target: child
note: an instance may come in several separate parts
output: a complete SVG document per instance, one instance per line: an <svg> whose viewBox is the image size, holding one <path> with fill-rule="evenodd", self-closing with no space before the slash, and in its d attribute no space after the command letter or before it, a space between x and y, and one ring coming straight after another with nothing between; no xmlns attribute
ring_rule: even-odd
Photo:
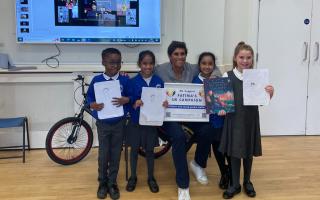
<svg viewBox="0 0 320 200"><path fill-rule="evenodd" d="M123 132L125 121L124 116L105 119L99 120L96 112L102 110L104 106L109 106L102 103L98 104L96 102L94 90L94 84L99 82L108 81L119 80L120 84L122 98L113 98L112 104L118 106L124 105L129 102L129 98L127 97L127 84L129 80L129 77L118 74L121 67L121 55L120 51L114 48L109 48L102 51L102 64L105 68L105 73L95 76L92 80L88 89L87 96L88 103L93 111L93 116L97 119L96 123L98 134L99 145L98 160L98 175L99 187L97 192L97 196L100 200L106 198L108 192L112 199L119 199L120 195L116 180L118 172L121 152L123 141ZM124 106L124 112L126 115L126 106Z"/></svg>
<svg viewBox="0 0 320 200"><path fill-rule="evenodd" d="M198 128L192 130L197 130L196 135L197 145L194 158L190 163L190 167L195 176L198 181L203 184L207 184L208 180L206 174L204 170L206 167L208 156L212 145L213 150L216 160L218 164L221 175L219 186L222 189L227 189L229 182L229 172L228 167L225 163L226 157L222 153L218 151L222 131L223 123L224 118L215 114L211 114L209 123L196 123ZM220 75L221 77L221 74L217 67L215 62L216 60L215 56L210 52L204 52L199 55L198 63L200 70L200 74L193 79L193 83L203 84L204 79L211 78L213 74ZM213 73L214 69L217 72Z"/></svg>
<svg viewBox="0 0 320 200"><path fill-rule="evenodd" d="M152 51L143 51L139 53L138 64L141 70L135 77L131 79L130 84L130 92L132 93L133 101L133 107L130 111L131 119L129 127L131 131L127 133L127 138L126 143L131 146L130 157L131 175L126 186L126 190L130 192L135 190L136 185L137 181L136 166L137 168L138 151L141 146L146 152L146 158L148 170L148 182L149 188L151 192L155 193L159 191L159 187L154 177L154 148L158 143L158 137L156 127L139 125L139 118L140 106L143 106L143 102L141 100L142 87L152 87L163 88L164 83L159 77L153 74L153 71L155 63L155 57Z"/></svg>
<svg viewBox="0 0 320 200"><path fill-rule="evenodd" d="M241 159L243 160L244 174L243 186L246 194L250 197L255 197L256 193L250 178L252 166L253 156L261 156L262 154L258 106L243 106L243 79L242 75L243 69L252 69L254 64L253 60L254 54L252 47L242 42L240 42L235 49L233 59L234 69L224 74L225 77L229 77L232 83L234 94L235 108L235 112L226 114L224 126L219 150L231 157L231 169L232 183L229 187L223 194L223 198L228 199L233 198L233 196L241 192L240 177ZM274 90L272 86L268 85L265 89L269 94L271 99Z"/></svg>

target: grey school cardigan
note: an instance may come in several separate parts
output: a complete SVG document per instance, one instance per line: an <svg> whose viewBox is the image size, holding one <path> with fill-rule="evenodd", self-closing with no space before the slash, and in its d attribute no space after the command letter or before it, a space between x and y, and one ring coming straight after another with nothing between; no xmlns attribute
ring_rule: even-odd
<svg viewBox="0 0 320 200"><path fill-rule="evenodd" d="M191 64L187 62L186 62L184 66L184 70L182 74L182 78L180 80L175 78L171 63L169 62L167 62L156 66L155 69L155 74L159 76L164 82L173 83L192 83L193 78L199 74L199 68L197 64ZM212 74L214 76L221 76L221 72L220 71L216 66Z"/></svg>

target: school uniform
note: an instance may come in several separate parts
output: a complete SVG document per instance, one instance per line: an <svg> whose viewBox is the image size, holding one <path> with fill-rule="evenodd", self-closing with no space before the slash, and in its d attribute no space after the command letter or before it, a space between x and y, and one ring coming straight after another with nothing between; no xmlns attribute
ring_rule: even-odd
<svg viewBox="0 0 320 200"><path fill-rule="evenodd" d="M126 136L126 144L129 146L137 146L141 147L146 150L153 150L158 144L158 137L156 127L152 126L147 126L139 125L140 107L134 109L132 104L129 110L130 112L130 128L136 129L128 132ZM158 76L154 75L150 77L150 79L145 80L139 72L137 75L130 80L130 90L132 98L133 98L132 103L134 104L136 100L141 99L142 87L147 87L164 88L164 83Z"/></svg>
<svg viewBox="0 0 320 200"><path fill-rule="evenodd" d="M136 100L141 99L142 89L143 87L147 87L164 88L164 83L158 76L154 75L148 78L143 78L140 72L137 75L130 80L130 95L132 98L132 103L129 110L130 112L130 122L127 128L126 137L126 145L131 146L130 156L131 178L136 180L137 175L136 173L137 169L138 151L140 147L144 149L146 154L147 167L148 171L148 180L154 180L153 176L154 174L154 147L158 146L158 137L157 130L155 126L149 126L139 125L140 106L134 110L133 106Z"/></svg>
<svg viewBox="0 0 320 200"><path fill-rule="evenodd" d="M97 128L99 144L98 161L98 181L102 184L106 184L111 185L116 183L118 172L124 133L125 117L128 110L128 105L123 105L124 110L124 114L123 116L106 119L98 119L97 111L95 110L92 111L93 116L96 120L96 124ZM119 80L120 84L121 94L123 96L128 96L128 87L129 77L117 73L114 77L109 77L105 74L101 74L94 77L91 82L87 92L87 101L89 105L93 102L96 102L94 90L94 84L97 83L107 81ZM109 105L103 105L106 106L111 106Z"/></svg>
<svg viewBox="0 0 320 200"><path fill-rule="evenodd" d="M210 152L211 146L212 145L215 156L221 173L222 175L227 173L227 167L225 164L225 158L222 153L218 151L218 146L220 142L223 124L224 122L224 117L220 116L216 114L210 114L209 118L209 122L193 123L196 127L192 129L195 131L197 144L194 160L201 168L206 168L207 162L208 157ZM203 84L204 78L200 74L194 78L192 82L199 84Z"/></svg>
<svg viewBox="0 0 320 200"><path fill-rule="evenodd" d="M227 73L231 81L234 93L235 111L234 113L227 113L224 123L224 127L221 140L220 147L220 151L224 152L229 156L239 158L251 158L254 156L261 156L262 154L261 139L259 119L259 115L258 106L243 106L243 81L236 77L235 73L239 73L234 70Z"/></svg>
<svg viewBox="0 0 320 200"><path fill-rule="evenodd" d="M225 120L219 150L229 156L231 161L232 183L230 187L223 194L224 198L231 198L241 190L240 179L241 159L243 159L243 166L244 170L243 181L244 189L248 196L254 197L256 194L250 180L253 160L253 156L261 156L262 154L261 139L258 106L243 106L243 75L235 67L233 70L228 72L224 75L230 78L232 84L234 95L235 109L235 113L227 113Z"/></svg>

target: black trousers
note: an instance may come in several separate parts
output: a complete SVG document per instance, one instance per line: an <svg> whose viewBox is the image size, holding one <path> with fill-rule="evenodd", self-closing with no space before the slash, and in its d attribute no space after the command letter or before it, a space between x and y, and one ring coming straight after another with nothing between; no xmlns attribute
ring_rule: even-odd
<svg viewBox="0 0 320 200"><path fill-rule="evenodd" d="M111 184L116 183L117 175L118 175L119 165L122 147L123 143L124 129L125 120L124 119L114 124L109 124L103 123L99 121L96 122L97 127L99 144L98 159L98 182L103 183Z"/></svg>

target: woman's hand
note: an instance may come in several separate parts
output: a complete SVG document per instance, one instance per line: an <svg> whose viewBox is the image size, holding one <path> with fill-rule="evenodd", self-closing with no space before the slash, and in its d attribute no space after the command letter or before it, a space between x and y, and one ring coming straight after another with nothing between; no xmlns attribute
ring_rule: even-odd
<svg viewBox="0 0 320 200"><path fill-rule="evenodd" d="M122 97L119 98L115 97L113 98L112 103L114 105L118 107L123 105L129 102L129 98L127 97L122 96Z"/></svg>
<svg viewBox="0 0 320 200"><path fill-rule="evenodd" d="M141 99L137 100L136 100L133 106L134 109L136 109L141 106L143 106L143 103Z"/></svg>
<svg viewBox="0 0 320 200"><path fill-rule="evenodd" d="M95 102L94 102L90 104L90 108L94 110L99 111L103 109L104 108L104 104L102 103L99 104Z"/></svg>
<svg viewBox="0 0 320 200"><path fill-rule="evenodd" d="M270 97L270 100L272 98L274 93L274 89L272 85L267 85L265 88L266 92L269 93Z"/></svg>
<svg viewBox="0 0 320 200"><path fill-rule="evenodd" d="M226 115L226 111L225 110L221 110L218 112L218 116L225 116Z"/></svg>

